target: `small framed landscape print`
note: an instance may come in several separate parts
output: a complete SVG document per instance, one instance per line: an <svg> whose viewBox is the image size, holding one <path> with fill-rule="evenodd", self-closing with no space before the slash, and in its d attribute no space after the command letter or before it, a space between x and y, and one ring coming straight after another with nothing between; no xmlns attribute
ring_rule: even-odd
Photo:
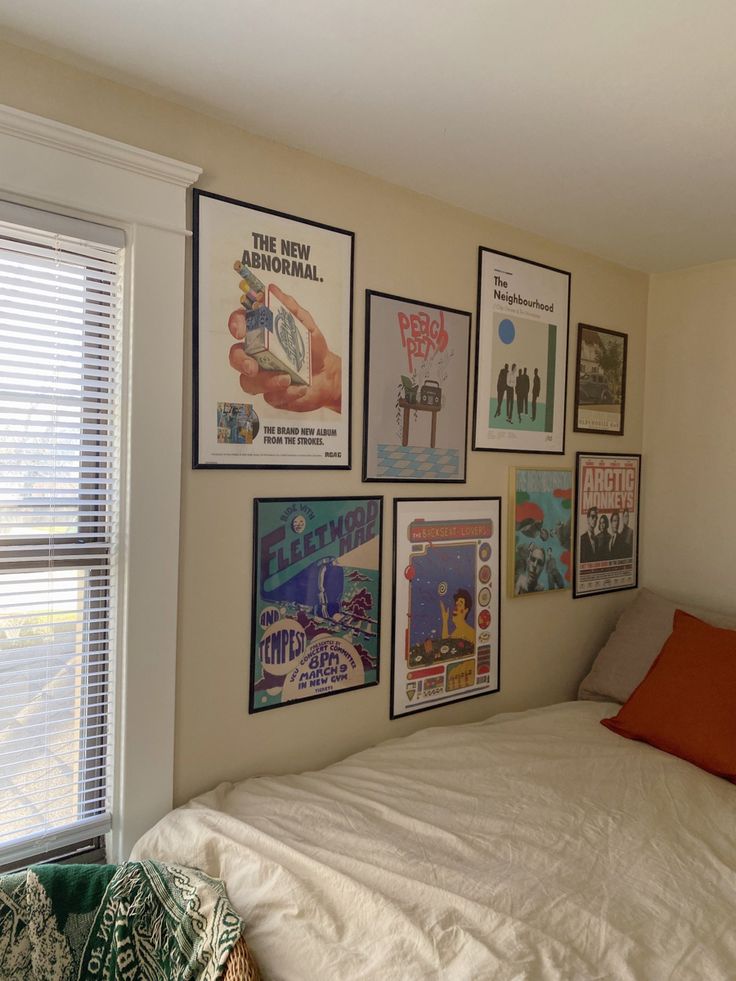
<svg viewBox="0 0 736 981"><path fill-rule="evenodd" d="M564 454L567 358L571 273L482 247L479 251L478 304L473 449Z"/></svg>
<svg viewBox="0 0 736 981"><path fill-rule="evenodd" d="M576 543L574 569L573 597L578 598L606 592L636 588L638 581L638 559L641 455L637 454L599 454L577 453L575 508Z"/></svg>
<svg viewBox="0 0 736 981"><path fill-rule="evenodd" d="M580 323L578 327L575 392L574 431L618 435L623 435L624 427L628 336L624 333L604 329Z"/></svg>
<svg viewBox="0 0 736 981"><path fill-rule="evenodd" d="M470 334L470 313L372 291L366 291L365 416L364 420L363 479L367 481L408 481L463 482L466 478L466 460Z"/></svg>
<svg viewBox="0 0 736 981"><path fill-rule="evenodd" d="M391 719L499 690L501 499L491 498L401 499L394 500L394 569Z"/></svg>
<svg viewBox="0 0 736 981"><path fill-rule="evenodd" d="M249 712L253 713L379 683L382 503L381 497L329 498L257 498L254 503L254 530L252 632Z"/></svg>
<svg viewBox="0 0 736 981"><path fill-rule="evenodd" d="M571 589L572 581L572 554L571 543L573 470L554 469L510 468L509 518L509 561L508 590L510 597L515 597L552 591L561 592Z"/></svg>
<svg viewBox="0 0 736 981"><path fill-rule="evenodd" d="M353 254L354 236L352 232L195 189L193 201L194 250L193 255L193 467L198 468L231 468L346 469L350 467L350 409Z"/></svg>

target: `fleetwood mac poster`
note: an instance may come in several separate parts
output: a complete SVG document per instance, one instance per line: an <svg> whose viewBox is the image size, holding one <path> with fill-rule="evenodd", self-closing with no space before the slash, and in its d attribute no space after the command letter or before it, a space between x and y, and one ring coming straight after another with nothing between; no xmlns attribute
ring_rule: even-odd
<svg viewBox="0 0 736 981"><path fill-rule="evenodd" d="M378 683L382 498L296 498L256 499L254 503L254 535L251 672L249 709L251 713Z"/></svg>

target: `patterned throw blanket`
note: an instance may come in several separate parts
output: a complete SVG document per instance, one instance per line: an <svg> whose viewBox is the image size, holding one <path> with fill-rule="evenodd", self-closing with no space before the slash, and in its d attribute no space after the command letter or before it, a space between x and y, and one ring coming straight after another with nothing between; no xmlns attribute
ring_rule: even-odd
<svg viewBox="0 0 736 981"><path fill-rule="evenodd" d="M5 981L192 981L215 981L221 977L229 954L241 935L243 923L230 905L221 882L191 869L146 861L114 866L76 865L37 865L27 871L0 876L0 977Z"/></svg>

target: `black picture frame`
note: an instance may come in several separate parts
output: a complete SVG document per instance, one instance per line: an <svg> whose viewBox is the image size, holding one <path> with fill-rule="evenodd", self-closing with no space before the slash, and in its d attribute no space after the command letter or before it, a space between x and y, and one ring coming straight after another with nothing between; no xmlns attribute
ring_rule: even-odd
<svg viewBox="0 0 736 981"><path fill-rule="evenodd" d="M476 451L533 453L563 455L565 451L567 400L567 372L571 286L571 272L533 260L480 245L478 257L475 375L472 449ZM526 385L526 403L531 390L534 431L522 428L514 431L514 425L491 424L491 420L501 415L502 403L500 362L492 357L494 315L501 317L503 312L517 316L517 308L523 312L526 308L537 313L549 309L557 322L547 325L547 367L542 367L546 377L545 406L545 430L540 430L536 420L536 400L533 382ZM509 315L500 321L497 329L504 344L514 343L514 326L510 340L503 336L502 325L511 319ZM492 414L493 385L497 385L496 412ZM499 305L497 310L483 300L489 294ZM503 278L504 286L495 286L496 275ZM551 390L549 364L551 360L554 364ZM481 428L481 418L487 413L488 424ZM524 328L527 335L533 321L525 321ZM513 420L514 393L510 397L511 416ZM486 257L498 266L486 268ZM560 302L564 307L563 317L558 317ZM561 348L557 352L559 326ZM509 396L505 395L507 412L509 408ZM507 354L508 361L512 364L512 355ZM514 275L522 277L512 283ZM483 439L478 438L481 432L486 433Z"/></svg>
<svg viewBox="0 0 736 981"><path fill-rule="evenodd" d="M393 504L391 671L389 716L392 720L499 692L501 685L501 616L503 589L503 527L502 498L498 495L472 497L414 498L395 498ZM397 666L402 651L408 650L408 639L401 644L398 637L399 603L397 599L399 576L411 582L407 567L399 568L409 554L418 555L416 551L399 555L398 539L400 528L410 527L400 520L399 512L402 505L414 505L415 520L423 520L415 514L423 508L426 513L437 508L436 523L444 525L441 544L471 543L475 537L447 537L453 530L448 526L466 523L478 525L490 518L494 523L492 538L495 545L490 545L488 539L479 534L474 539L484 538L478 546L479 554L476 558L476 578L473 584L476 600L484 587L491 592L490 600L474 604L477 611L488 611L488 623L484 624L477 612L473 615L477 642L475 646L476 683L480 673L481 658L485 658L480 645L494 646L495 650L489 650L489 683L487 687L476 684L465 694L429 696L428 703L420 706L420 700L397 712L397 685L413 681L408 663L400 673ZM492 504L493 515L477 516L478 508L468 508L474 517L458 514L452 519L452 507L461 510L468 504ZM449 671L454 661L460 666L470 655L457 654L445 660L440 649L440 663L444 671L444 683L449 686ZM438 583L437 595L441 597L449 592L449 581ZM479 570L489 566L493 560L489 578L485 579ZM436 669L438 663L432 654L427 666ZM406 615L411 604L410 596L401 611ZM424 540L430 540L431 531Z"/></svg>
<svg viewBox="0 0 736 981"><path fill-rule="evenodd" d="M363 427L362 478L364 482L417 483L465 483L467 479L467 451L471 332L472 314L467 311L374 290L366 290L365 303L364 416ZM398 393L401 384L413 380L402 373L412 371L412 356L404 360L407 339L402 329L390 339L394 342L387 348L388 337L383 337L383 346L372 342L376 331L385 331L386 324L375 325L381 315L388 321L394 312L406 319L408 314L395 309L401 305L414 309L412 326L417 330L426 329L426 337L408 340L416 349L423 363L413 369L421 374L414 388L414 401L410 402L405 391L402 398ZM395 426L403 415L402 442L378 444L377 431L387 431L386 420L374 425L374 411L385 397L387 391L396 393ZM462 413L461 437L452 440L449 436L454 427L441 425L440 436L444 430L448 446L436 448L437 417L451 408ZM430 446L408 446L411 416L428 412L430 420ZM454 364L442 356L447 352L454 354L456 344L462 346ZM376 377L382 365L390 365L393 376ZM430 379L426 372L444 372L442 387L435 379ZM430 320L426 311L438 312L439 320ZM392 385L391 378L398 374L403 383ZM381 351L383 355L372 360L372 352ZM454 469L458 476L449 476Z"/></svg>
<svg viewBox="0 0 736 981"><path fill-rule="evenodd" d="M639 540L641 505L641 454L594 453L581 451L576 454L575 505L573 583L573 599L638 588ZM612 528L614 514L617 522L616 536L614 540L608 531ZM631 514L635 516L636 528L630 528ZM590 511L594 509L595 525L591 523ZM605 527L601 527L603 516L606 520Z"/></svg>
<svg viewBox="0 0 736 981"><path fill-rule="evenodd" d="M352 461L352 358L354 303L354 232L331 225L208 191L194 189L193 197L192 323L193 327L192 356L193 398L192 469L227 469L350 470ZM293 449L296 444L275 441L293 438L277 433L268 437L273 441L266 452L264 430L274 419L261 394L237 394L236 371L227 364L228 351L234 339L228 332L228 309L239 309L237 272L232 271L232 299L229 285L226 301L213 284L212 268L216 268L220 276L223 265L210 256L208 269L203 256L203 209L222 205L232 207L234 215L218 217L232 237L232 226L241 221L244 210L267 221L291 223L295 237L281 242L295 242L298 229L316 230L317 235L330 234L344 238L343 279L336 285L325 287L312 285L310 289L333 289L332 301L345 310L345 319L333 333L339 338L341 404L338 418L317 420L312 412L293 412L290 428L298 429L304 443ZM220 438L220 410L227 405L255 414L257 430L253 442L261 435L262 448L257 451L244 451L239 438L224 441L227 449L213 447ZM203 323L222 322L222 332L217 334L217 358L211 357L210 345L203 340ZM309 283L324 282L317 260L311 263L297 259L289 260L291 269L310 267ZM219 385L233 396L227 399L213 399L208 382L213 371L221 378ZM214 438L202 439L202 425L205 414L214 420L217 413ZM338 436L307 434L308 429L328 431L338 429ZM239 252L247 238L245 229L240 236ZM291 284L280 274L282 285L289 285L288 295L291 299ZM205 388L209 392L206 413L203 404ZM271 302L270 286L266 284L267 304ZM310 332L302 325L298 331L303 337ZM278 255L280 271L285 268L283 257ZM264 276L259 267L250 271ZM282 417L280 423L285 429L287 420ZM325 449L317 450L321 439ZM312 250L314 242L303 247Z"/></svg>
<svg viewBox="0 0 736 981"><path fill-rule="evenodd" d="M628 334L583 323L578 323L576 352L573 431L594 434L622 436L624 434L626 394ZM620 378L615 378L613 372L606 373L599 367L600 374L593 375L583 367L583 343L590 337L589 344L593 344L592 334L621 339L621 361ZM610 406L618 406L618 425L604 425L610 412ZM590 412L593 420L599 422L599 425L582 425L581 414L586 411ZM603 346L605 355L605 338L600 338L599 345ZM584 393L585 401L581 402L581 393ZM609 353L614 354L609 343Z"/></svg>
<svg viewBox="0 0 736 981"><path fill-rule="evenodd" d="M254 714L378 685L380 680L383 496L364 496L319 496L255 498L253 504L253 563L251 603L251 643L248 712ZM324 662L308 669L304 666L312 656ZM265 580L278 580L267 590ZM290 568L294 575L281 581ZM303 689L309 694L291 697ZM345 635L357 638L354 644ZM268 572L275 562L276 572ZM285 653L288 640L288 661Z"/></svg>

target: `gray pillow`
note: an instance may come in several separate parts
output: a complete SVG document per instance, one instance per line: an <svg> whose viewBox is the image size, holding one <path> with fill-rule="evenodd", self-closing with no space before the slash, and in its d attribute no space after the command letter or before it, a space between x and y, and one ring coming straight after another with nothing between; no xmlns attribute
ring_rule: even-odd
<svg viewBox="0 0 736 981"><path fill-rule="evenodd" d="M590 671L580 684L577 698L591 700L625 702L643 679L672 631L674 612L678 608L694 615L714 626L736 629L736 618L689 605L676 603L645 589L641 589L632 604L623 611L612 634L597 656Z"/></svg>

